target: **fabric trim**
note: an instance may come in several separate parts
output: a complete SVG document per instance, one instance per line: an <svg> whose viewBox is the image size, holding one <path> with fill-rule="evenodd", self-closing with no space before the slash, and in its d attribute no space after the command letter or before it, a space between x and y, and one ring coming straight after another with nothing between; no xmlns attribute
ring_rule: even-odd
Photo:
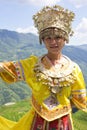
<svg viewBox="0 0 87 130"><path fill-rule="evenodd" d="M20 62L20 61L16 62L13 62L14 65L16 70L17 76L18 78L17 79L18 81L25 80L24 71L21 63Z"/></svg>
<svg viewBox="0 0 87 130"><path fill-rule="evenodd" d="M36 112L43 118L48 121L52 121L61 117L70 113L71 111L71 105L70 104L66 106L66 105L59 107L58 106L51 110L46 109L45 107L40 105L35 99L36 98L32 97L32 104Z"/></svg>

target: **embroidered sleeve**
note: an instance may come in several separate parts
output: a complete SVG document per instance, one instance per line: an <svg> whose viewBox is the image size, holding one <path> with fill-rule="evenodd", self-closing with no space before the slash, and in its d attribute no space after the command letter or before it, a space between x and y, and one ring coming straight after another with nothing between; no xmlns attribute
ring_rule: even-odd
<svg viewBox="0 0 87 130"><path fill-rule="evenodd" d="M1 69L2 69L0 73L0 76L5 82L10 83L24 80L24 75L22 66L20 62L18 61L16 62L7 62L1 63Z"/></svg>
<svg viewBox="0 0 87 130"><path fill-rule="evenodd" d="M15 70L17 75L17 81L25 80L24 71L24 70L20 61L16 62L13 62L14 66L15 66Z"/></svg>
<svg viewBox="0 0 87 130"><path fill-rule="evenodd" d="M77 108L82 110L87 111L87 101L86 92L86 88L84 80L83 75L79 67L80 66L77 66L75 72L76 78L76 82L72 85L71 92L71 101Z"/></svg>

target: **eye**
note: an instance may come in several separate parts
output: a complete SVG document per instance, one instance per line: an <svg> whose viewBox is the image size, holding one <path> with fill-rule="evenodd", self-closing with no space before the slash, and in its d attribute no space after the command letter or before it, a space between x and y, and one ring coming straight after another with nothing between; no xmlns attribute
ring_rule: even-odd
<svg viewBox="0 0 87 130"><path fill-rule="evenodd" d="M44 38L46 39L45 40L48 42L50 42L52 38L49 36Z"/></svg>
<svg viewBox="0 0 87 130"><path fill-rule="evenodd" d="M57 36L55 37L56 41L57 39L61 39L63 37Z"/></svg>

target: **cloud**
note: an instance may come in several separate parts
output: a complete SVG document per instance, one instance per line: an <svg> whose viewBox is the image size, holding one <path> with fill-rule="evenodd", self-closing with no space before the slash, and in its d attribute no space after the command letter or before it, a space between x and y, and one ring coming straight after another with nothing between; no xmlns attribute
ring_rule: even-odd
<svg viewBox="0 0 87 130"><path fill-rule="evenodd" d="M60 0L18 0L18 1L23 3L27 3L38 6L49 5L57 4L55 3L62 1Z"/></svg>
<svg viewBox="0 0 87 130"><path fill-rule="evenodd" d="M20 33L32 33L36 35L38 35L37 30L34 26L31 26L27 28L18 28L14 31L16 31Z"/></svg>
<svg viewBox="0 0 87 130"><path fill-rule="evenodd" d="M87 18L82 18L81 22L79 23L76 29L76 30L84 33L85 32L87 32Z"/></svg>
<svg viewBox="0 0 87 130"><path fill-rule="evenodd" d="M75 30L74 36L75 42L77 42L79 44L87 44L87 18L82 18L81 22L79 23Z"/></svg>
<svg viewBox="0 0 87 130"><path fill-rule="evenodd" d="M42 6L49 5L53 5L61 1L62 0L14 0L16 1L12 0L0 0L1 3L1 1L6 2L17 3L26 4L30 4L36 6Z"/></svg>
<svg viewBox="0 0 87 130"><path fill-rule="evenodd" d="M87 5L87 0L82 1L84 0L68 0L73 4L74 4L76 8L79 8L83 6Z"/></svg>
<svg viewBox="0 0 87 130"><path fill-rule="evenodd" d="M39 6L48 5L52 5L57 4L55 3L62 1L60 0L24 0L24 1L28 2L33 5ZM22 0L20 0L20 1L21 1Z"/></svg>

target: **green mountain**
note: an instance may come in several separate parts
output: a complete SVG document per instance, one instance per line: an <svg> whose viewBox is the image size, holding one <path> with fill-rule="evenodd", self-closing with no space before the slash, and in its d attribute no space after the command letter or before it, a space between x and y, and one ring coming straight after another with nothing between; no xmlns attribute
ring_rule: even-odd
<svg viewBox="0 0 87 130"><path fill-rule="evenodd" d="M40 45L39 42L38 36L35 35L30 33L25 34L21 33L18 33L14 31L11 31L3 29L1 30L0 31L0 61L9 61L23 59L30 56L32 54L39 56L44 55L42 54L46 53L46 48L45 50L44 45ZM30 97L31 93L31 91L27 85L23 82L16 83L8 85L9 84L5 83L1 80L0 81L0 104L4 104L8 102L13 102L26 98ZM66 45L63 50L64 55L66 55L70 57L73 60L79 64L83 72L85 78L86 84L87 82L87 57L86 59L87 53L87 45L78 46L74 46Z"/></svg>
<svg viewBox="0 0 87 130"><path fill-rule="evenodd" d="M87 45L83 45L79 46L65 46L64 51L63 49L63 53L69 57L74 61L79 64L79 65L82 70L85 80L86 84L87 82Z"/></svg>

